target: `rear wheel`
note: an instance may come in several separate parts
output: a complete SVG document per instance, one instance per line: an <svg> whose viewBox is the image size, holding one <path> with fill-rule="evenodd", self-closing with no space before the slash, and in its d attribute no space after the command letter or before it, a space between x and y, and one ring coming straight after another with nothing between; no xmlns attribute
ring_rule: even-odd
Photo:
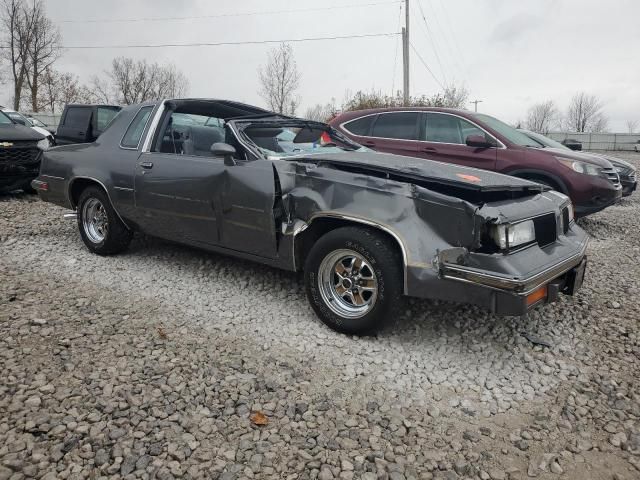
<svg viewBox="0 0 640 480"><path fill-rule="evenodd" d="M402 291L402 261L393 243L385 236L369 229L357 227L344 227L330 232L319 239L312 248L305 262L305 285L308 298L314 310L321 320L331 328L342 333L355 334L373 333L391 318L394 308L399 304Z"/></svg>
<svg viewBox="0 0 640 480"><path fill-rule="evenodd" d="M91 186L82 191L78 203L78 225L82 239L89 250L100 255L108 255L118 253L126 249L132 238L132 233L123 223L117 215L104 191L100 187Z"/></svg>

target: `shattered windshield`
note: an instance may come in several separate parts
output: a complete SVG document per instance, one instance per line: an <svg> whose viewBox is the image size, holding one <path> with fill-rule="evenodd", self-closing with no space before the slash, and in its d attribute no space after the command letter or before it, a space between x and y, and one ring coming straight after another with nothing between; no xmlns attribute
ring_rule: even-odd
<svg viewBox="0 0 640 480"><path fill-rule="evenodd" d="M320 123L310 122L267 122L263 123L257 122L244 127L243 132L261 151L266 157L282 157L323 153L334 153L346 151L365 151L366 149L360 145L353 142L328 126Z"/></svg>

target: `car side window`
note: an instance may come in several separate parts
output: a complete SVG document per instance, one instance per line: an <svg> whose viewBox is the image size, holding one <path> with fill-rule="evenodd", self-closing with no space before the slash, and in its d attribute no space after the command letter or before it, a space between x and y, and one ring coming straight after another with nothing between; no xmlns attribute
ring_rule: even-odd
<svg viewBox="0 0 640 480"><path fill-rule="evenodd" d="M87 108L77 107L69 107L67 111L63 122L64 126L69 127L86 129L88 125L91 114L91 109Z"/></svg>
<svg viewBox="0 0 640 480"><path fill-rule="evenodd" d="M225 142L226 134L224 119L197 114L181 113L173 112L167 123L162 139L160 147L160 152L194 156L212 157L211 146L215 143L221 143Z"/></svg>
<svg viewBox="0 0 640 480"><path fill-rule="evenodd" d="M343 128L349 132L355 135L362 136L366 136L369 134L370 128L376 117L376 115L370 115L365 117L359 118L348 122L344 124Z"/></svg>
<svg viewBox="0 0 640 480"><path fill-rule="evenodd" d="M147 106L141 108L136 115L124 135L121 142L121 146L127 148L137 148L148 120L154 107L152 106Z"/></svg>
<svg viewBox="0 0 640 480"><path fill-rule="evenodd" d="M466 120L452 115L437 113L427 113L425 117L426 119L426 126L425 130L426 136L425 140L431 142L457 144L466 144L466 138L470 135L478 135L485 136L485 132Z"/></svg>
<svg viewBox="0 0 640 480"><path fill-rule="evenodd" d="M418 137L418 112L392 112L390 113L379 114L373 126L372 135L374 137L395 139L416 140Z"/></svg>

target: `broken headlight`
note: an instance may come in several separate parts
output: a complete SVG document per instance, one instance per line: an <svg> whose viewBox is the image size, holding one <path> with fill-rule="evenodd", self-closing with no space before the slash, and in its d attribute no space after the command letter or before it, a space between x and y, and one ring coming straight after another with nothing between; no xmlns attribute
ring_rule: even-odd
<svg viewBox="0 0 640 480"><path fill-rule="evenodd" d="M526 221L514 224L502 224L493 226L491 232L491 236L500 249L509 249L535 241L535 228L533 220Z"/></svg>

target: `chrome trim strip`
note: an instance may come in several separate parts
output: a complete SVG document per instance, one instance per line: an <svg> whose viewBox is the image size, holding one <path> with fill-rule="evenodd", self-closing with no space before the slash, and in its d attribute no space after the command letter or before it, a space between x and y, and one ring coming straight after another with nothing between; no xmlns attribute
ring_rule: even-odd
<svg viewBox="0 0 640 480"><path fill-rule="evenodd" d="M108 190L104 184L100 181L93 177L81 176L77 176L69 180L67 195L68 200L70 205L75 209L77 208L77 205L74 205L72 200L71 193L72 186L75 181L80 179L84 179L91 180L99 184L105 191L113 209L118 217L122 222L130 231L131 229L126 223L115 207Z"/></svg>
<svg viewBox="0 0 640 480"><path fill-rule="evenodd" d="M41 177L45 177L57 180L63 180L64 182L65 178L64 177L54 176L52 175L42 174Z"/></svg>
<svg viewBox="0 0 640 480"><path fill-rule="evenodd" d="M142 109L147 108L151 108L152 113L156 105L142 105L136 112L126 128L122 137L119 143L119 148L125 150L132 150L136 151L138 150L143 139L142 134L136 147L127 147L122 145L122 142L128 131L131 126ZM144 126L143 131L144 132L151 119L151 114L147 119Z"/></svg>
<svg viewBox="0 0 640 480"><path fill-rule="evenodd" d="M114 190L125 191L129 192L133 192L135 190L132 188L125 187L113 186Z"/></svg>
<svg viewBox="0 0 640 480"><path fill-rule="evenodd" d="M144 153L150 151L151 143L156 129L161 118L165 108L165 104L166 100L161 100L158 107L156 112L152 119L151 124L147 132L145 139L143 143L142 152Z"/></svg>
<svg viewBox="0 0 640 480"><path fill-rule="evenodd" d="M404 295L408 294L407 288L408 278L408 258L407 251L404 244L399 235L390 228L384 225L365 219L336 212L332 212L318 212L313 214L310 218L305 227L293 233L293 256L294 270L296 270L295 260L296 256L295 247L295 237L300 233L310 226L313 221L319 218L337 218L374 227L379 229L392 236L396 241L400 247L403 259L403 280L404 284L403 289Z"/></svg>
<svg viewBox="0 0 640 480"><path fill-rule="evenodd" d="M487 130L473 121L454 113L425 110L395 110L397 111L380 112L369 114L349 120L340 124L339 127L347 131L351 135L363 138L369 138L385 140L403 141L427 143L433 143L443 145L468 146L465 144L442 142L438 142L426 140L414 139L415 140L371 136L367 135L357 135L344 126L359 119L377 115L399 113L430 113L435 114L448 115L456 117L466 121L472 124L477 128L481 130L495 140L498 144L498 146L493 148L503 149L507 148L502 141L501 141L492 134L486 131Z"/></svg>
<svg viewBox="0 0 640 480"><path fill-rule="evenodd" d="M442 278L470 283L523 296L527 295L541 286L562 275L580 263L585 254L588 244L588 239L586 239L579 253L573 255L559 264L554 265L528 278L521 279L513 278L508 278L503 276L482 272L461 266L447 265L446 264L441 267L441 272ZM457 273L465 277L456 276Z"/></svg>

